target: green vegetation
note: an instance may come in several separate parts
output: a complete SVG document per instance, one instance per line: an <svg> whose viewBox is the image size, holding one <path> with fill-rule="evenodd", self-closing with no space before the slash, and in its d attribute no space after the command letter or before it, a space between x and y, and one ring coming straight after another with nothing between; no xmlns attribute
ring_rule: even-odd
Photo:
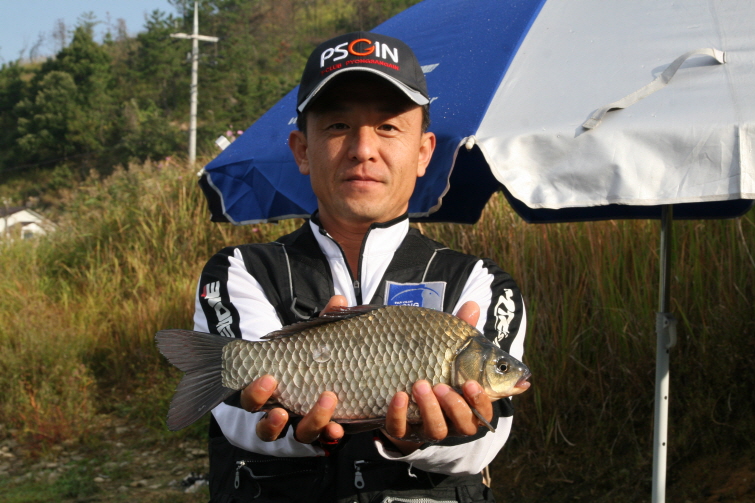
<svg viewBox="0 0 755 503"><path fill-rule="evenodd" d="M37 460L26 456L15 460L11 476L0 476L0 491L2 502L17 503L76 501L94 501L155 503L207 501L209 495L206 485L189 494L184 492L188 484L181 485L179 481L192 472L203 473L207 471L206 441L169 438L160 432L154 432L139 426L130 426L133 422L123 418L101 415L88 431L89 438L86 444L67 442L53 446Z"/></svg>
<svg viewBox="0 0 755 503"><path fill-rule="evenodd" d="M93 40L93 29L99 22L90 15L84 15L71 35L70 43L46 61L33 63L13 62L0 67L0 180L35 171L40 184L19 195L25 200L43 193L50 169L63 166L79 179L87 176L91 168L108 175L114 166L159 159L187 150L190 68L186 55L191 46L186 40L170 38L171 33L192 31L194 1L172 0L178 15L154 11L137 37L128 37L124 27L108 32L102 45ZM202 44L200 50L198 140L198 153L215 154L214 140L221 134L234 133L247 127L295 86L307 57L316 44L336 34L357 29L369 29L419 0L327 0L302 2L297 0L200 0L201 33L220 37L218 44Z"/></svg>
<svg viewBox="0 0 755 503"><path fill-rule="evenodd" d="M167 374L153 346L153 333L167 326L190 327L196 278L209 254L230 242L270 238L269 231L255 232L249 228L211 228L191 169L173 164L148 164L118 170L105 180L94 175L67 197L59 230L41 243L17 242L3 247L0 262L0 285L12 294L2 306L0 381L7 391L0 405L4 421L20 429L31 441L57 441L82 434L96 409L108 411L124 406L122 400L109 398L94 406L97 389L133 394L147 413L129 408L136 416L151 420L155 427L162 421L156 409L166 406L143 392L154 388L169 391L163 380Z"/></svg>

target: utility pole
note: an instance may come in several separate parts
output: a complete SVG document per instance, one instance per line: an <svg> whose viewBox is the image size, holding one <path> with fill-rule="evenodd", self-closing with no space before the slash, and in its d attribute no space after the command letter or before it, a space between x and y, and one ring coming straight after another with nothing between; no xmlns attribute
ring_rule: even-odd
<svg viewBox="0 0 755 503"><path fill-rule="evenodd" d="M189 152L189 164L194 165L196 158L196 124L197 114L198 80L199 40L215 43L219 41L218 37L199 35L198 10L198 1L194 2L193 34L177 33L169 35L174 38L187 39L192 39L192 72L191 76L190 121Z"/></svg>

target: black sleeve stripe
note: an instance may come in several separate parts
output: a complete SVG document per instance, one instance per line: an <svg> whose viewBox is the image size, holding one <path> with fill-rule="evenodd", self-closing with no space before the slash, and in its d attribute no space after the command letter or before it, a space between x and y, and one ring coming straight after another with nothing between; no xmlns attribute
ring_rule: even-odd
<svg viewBox="0 0 755 503"><path fill-rule="evenodd" d="M207 321L209 332L229 337L241 338L239 323L239 314L235 306L231 303L228 288L228 272L230 265L230 259L234 254L235 248L229 247L221 251L211 258L205 266L201 275L198 290L199 302Z"/></svg>
<svg viewBox="0 0 755 503"><path fill-rule="evenodd" d="M493 277L491 285L491 302L488 307L486 321L483 331L485 336L496 343L505 351L509 352L515 338L519 335L520 326L522 322L524 309L520 291L512 277L503 271L493 262L489 259L483 259L483 265Z"/></svg>

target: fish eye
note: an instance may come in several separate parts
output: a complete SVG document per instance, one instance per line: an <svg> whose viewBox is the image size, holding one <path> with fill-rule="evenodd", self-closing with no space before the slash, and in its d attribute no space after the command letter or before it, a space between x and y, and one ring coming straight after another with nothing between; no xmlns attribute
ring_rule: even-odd
<svg viewBox="0 0 755 503"><path fill-rule="evenodd" d="M508 371L508 364L505 360L501 360L497 363L496 368L496 370L501 373L507 373Z"/></svg>

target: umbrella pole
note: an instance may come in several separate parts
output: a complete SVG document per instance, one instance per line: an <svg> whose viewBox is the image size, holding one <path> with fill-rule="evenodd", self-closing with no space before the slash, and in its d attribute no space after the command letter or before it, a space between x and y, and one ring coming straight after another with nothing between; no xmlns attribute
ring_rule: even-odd
<svg viewBox="0 0 755 503"><path fill-rule="evenodd" d="M660 273L659 310L656 317L657 350L656 357L656 377L654 431L653 470L652 503L665 503L667 447L668 412L669 380L669 350L676 344L676 321L670 312L671 242L672 235L673 205L667 205L662 207L660 246Z"/></svg>

